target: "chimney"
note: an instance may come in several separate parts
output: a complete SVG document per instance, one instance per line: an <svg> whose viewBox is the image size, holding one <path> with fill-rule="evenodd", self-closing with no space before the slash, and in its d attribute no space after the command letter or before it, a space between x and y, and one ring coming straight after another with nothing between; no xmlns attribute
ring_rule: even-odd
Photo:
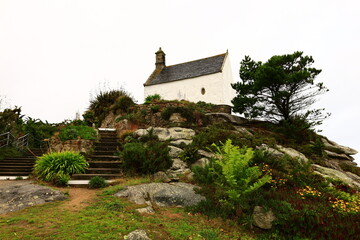
<svg viewBox="0 0 360 240"><path fill-rule="evenodd" d="M155 66L156 64L156 70L160 70L165 67L165 56L166 54L162 51L161 46L158 51L154 54L156 54L156 61Z"/></svg>

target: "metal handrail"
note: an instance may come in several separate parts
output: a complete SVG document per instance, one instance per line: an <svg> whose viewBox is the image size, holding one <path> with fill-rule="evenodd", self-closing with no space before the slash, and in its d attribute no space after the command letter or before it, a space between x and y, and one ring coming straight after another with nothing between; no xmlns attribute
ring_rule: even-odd
<svg viewBox="0 0 360 240"><path fill-rule="evenodd" d="M0 134L0 148L8 146L10 143L10 134L11 136L10 132L5 132L7 133ZM2 140L1 137L2 137L4 136L4 137Z"/></svg>
<svg viewBox="0 0 360 240"><path fill-rule="evenodd" d="M7 133L0 134L0 149L1 148L9 146L13 141L15 147L19 149L23 149L24 147L28 147L29 141L29 134L26 134L18 138L14 137L10 132L5 132ZM1 136L2 137L4 138L1 139ZM13 139L12 141L10 140Z"/></svg>
<svg viewBox="0 0 360 240"><path fill-rule="evenodd" d="M21 149L25 147L28 147L29 139L29 134L25 134L27 135L24 135L16 139L15 144L17 148L21 148Z"/></svg>

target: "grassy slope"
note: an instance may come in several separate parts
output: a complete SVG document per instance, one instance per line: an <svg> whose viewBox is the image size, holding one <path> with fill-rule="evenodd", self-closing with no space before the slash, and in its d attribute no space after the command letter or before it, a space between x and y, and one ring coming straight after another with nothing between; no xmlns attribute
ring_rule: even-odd
<svg viewBox="0 0 360 240"><path fill-rule="evenodd" d="M66 201L51 203L32 207L16 212L0 216L0 239L6 240L9 239L123 239L123 236L136 229L146 229L152 239L254 239L250 233L240 229L239 226L231 222L218 219L210 219L205 216L198 214L195 215L187 213L184 209L176 208L157 208L155 214L149 215L141 215L134 210L142 206L131 203L126 200L113 197L114 193L125 186L136 184L147 181L147 179L129 179L125 183L118 185L109 187L99 192L91 205L77 211L72 211L64 208Z"/></svg>

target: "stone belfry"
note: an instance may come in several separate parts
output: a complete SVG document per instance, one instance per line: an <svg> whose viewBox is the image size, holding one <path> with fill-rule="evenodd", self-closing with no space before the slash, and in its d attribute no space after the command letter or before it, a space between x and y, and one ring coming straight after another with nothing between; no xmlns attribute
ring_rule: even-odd
<svg viewBox="0 0 360 240"><path fill-rule="evenodd" d="M166 66L165 63L165 55L166 55L161 48L161 46L158 51L154 54L156 54L156 61L155 66L156 64L156 70L160 70L164 68Z"/></svg>

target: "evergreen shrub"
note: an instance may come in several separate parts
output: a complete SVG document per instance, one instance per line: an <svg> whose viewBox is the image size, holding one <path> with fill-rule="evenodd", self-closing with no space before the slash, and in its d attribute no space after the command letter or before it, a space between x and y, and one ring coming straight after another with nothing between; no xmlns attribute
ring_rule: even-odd
<svg viewBox="0 0 360 240"><path fill-rule="evenodd" d="M69 140L74 140L79 138L82 139L91 140L95 140L97 136L97 132L91 127L82 125L75 126L73 125L69 125L62 129L59 136L62 141Z"/></svg>
<svg viewBox="0 0 360 240"><path fill-rule="evenodd" d="M103 188L107 186L107 184L104 178L103 177L95 176L96 177L92 177L89 182L89 187L93 189L98 188Z"/></svg>
<svg viewBox="0 0 360 240"><path fill-rule="evenodd" d="M131 102L135 102L133 98L130 93L121 88L121 89L105 91L100 91L94 99L90 101L90 105L88 111L94 112L93 113L93 123L97 124L99 127L105 118L108 113L112 110L112 106L114 105L127 110ZM121 100L119 99L122 97L126 97Z"/></svg>
<svg viewBox="0 0 360 240"><path fill-rule="evenodd" d="M128 113L131 106L135 105L135 104L132 98L128 96L120 96L111 107L111 108L115 113L118 109L125 113Z"/></svg>
<svg viewBox="0 0 360 240"><path fill-rule="evenodd" d="M152 174L170 168L172 164L172 160L169 154L170 149L167 142L160 142L157 136L152 133L150 130L146 135L142 136L139 140L133 142L129 142L124 145L121 154L123 161L123 168L129 171L141 174Z"/></svg>

